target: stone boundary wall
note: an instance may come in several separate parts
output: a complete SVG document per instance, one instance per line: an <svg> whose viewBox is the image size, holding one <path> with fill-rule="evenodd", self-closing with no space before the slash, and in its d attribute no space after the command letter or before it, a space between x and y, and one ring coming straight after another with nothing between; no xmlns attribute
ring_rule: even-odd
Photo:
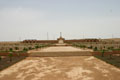
<svg viewBox="0 0 120 80"><path fill-rule="evenodd" d="M120 51L114 51L110 52L105 52L104 55L105 56L112 54L114 56L120 56ZM102 53L98 51L96 51L91 54L93 55L100 55L100 57Z"/></svg>
<svg viewBox="0 0 120 80"><path fill-rule="evenodd" d="M32 57L60 57L73 56L92 56L97 55L101 56L101 52L95 51L97 52L92 52L86 51L84 52L80 51L82 52L75 51L77 52L46 52L32 53L12 53L14 57L15 56L19 56L17 57L21 56ZM114 56L120 56L120 51L115 51L111 52L105 52L104 55L105 56L112 54ZM7 56L11 53L0 53L0 56Z"/></svg>
<svg viewBox="0 0 120 80"><path fill-rule="evenodd" d="M18 56L18 57L21 56L26 56L27 58L28 54L29 53L12 53L13 58L15 55L15 57ZM0 53L0 56L9 56L10 53Z"/></svg>

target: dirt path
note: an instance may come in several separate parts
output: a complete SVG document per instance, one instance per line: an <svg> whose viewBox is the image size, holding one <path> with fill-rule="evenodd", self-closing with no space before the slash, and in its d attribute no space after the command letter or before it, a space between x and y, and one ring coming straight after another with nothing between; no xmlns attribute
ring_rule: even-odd
<svg viewBox="0 0 120 80"><path fill-rule="evenodd" d="M120 71L120 69L117 68L98 59L92 56L80 56L78 57L29 57L10 67L0 72L0 80L120 80L120 75L119 77Z"/></svg>

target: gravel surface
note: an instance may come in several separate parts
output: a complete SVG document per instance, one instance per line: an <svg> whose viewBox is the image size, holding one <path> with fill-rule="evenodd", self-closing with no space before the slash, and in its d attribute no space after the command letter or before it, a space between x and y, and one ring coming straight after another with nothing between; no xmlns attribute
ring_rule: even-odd
<svg viewBox="0 0 120 80"><path fill-rule="evenodd" d="M119 77L120 71L120 69L117 68L98 59L92 56L81 56L77 57L29 57L15 64L4 70L0 72L0 80L120 80L120 75Z"/></svg>

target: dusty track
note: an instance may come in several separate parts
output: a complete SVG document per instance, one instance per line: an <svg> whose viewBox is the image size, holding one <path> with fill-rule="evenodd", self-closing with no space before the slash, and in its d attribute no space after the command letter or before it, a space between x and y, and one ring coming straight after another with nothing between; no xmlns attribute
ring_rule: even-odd
<svg viewBox="0 0 120 80"><path fill-rule="evenodd" d="M42 57L29 57L16 64L15 64L7 69L0 72L0 80L33 80L120 80L120 75L119 77L120 72L120 69L117 68L98 59L94 57L90 56L81 56L77 57Z"/></svg>

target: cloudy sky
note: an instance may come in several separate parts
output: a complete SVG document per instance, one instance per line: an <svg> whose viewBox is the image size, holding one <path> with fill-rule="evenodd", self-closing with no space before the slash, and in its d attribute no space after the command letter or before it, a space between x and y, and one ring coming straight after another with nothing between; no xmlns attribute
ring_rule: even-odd
<svg viewBox="0 0 120 80"><path fill-rule="evenodd" d="M59 37L59 33L62 32L64 38L68 39L72 39L91 38L111 38L113 34L114 39L115 38L120 38L120 0L0 0L0 41L14 41L28 39L38 39L42 40L47 39L47 32L49 36L49 39L55 39Z"/></svg>

